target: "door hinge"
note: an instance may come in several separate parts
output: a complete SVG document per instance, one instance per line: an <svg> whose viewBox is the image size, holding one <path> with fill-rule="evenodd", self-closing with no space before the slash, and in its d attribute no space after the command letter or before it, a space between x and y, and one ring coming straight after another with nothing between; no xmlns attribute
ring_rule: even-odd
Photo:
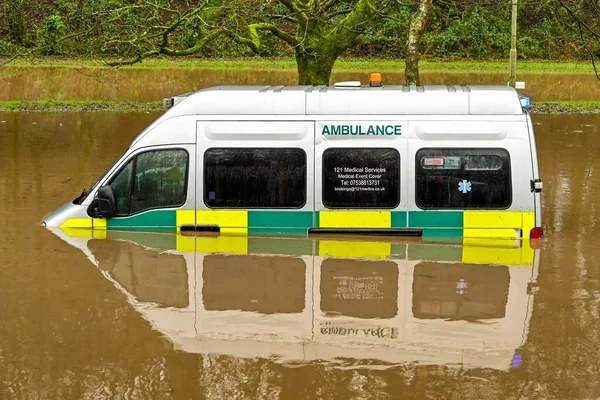
<svg viewBox="0 0 600 400"><path fill-rule="evenodd" d="M539 193L542 191L543 187L543 183L541 180L541 179L530 180L531 186L531 192Z"/></svg>

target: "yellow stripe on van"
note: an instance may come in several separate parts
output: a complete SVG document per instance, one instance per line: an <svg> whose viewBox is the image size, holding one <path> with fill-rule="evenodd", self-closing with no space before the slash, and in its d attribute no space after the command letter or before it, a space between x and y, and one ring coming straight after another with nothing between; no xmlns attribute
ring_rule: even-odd
<svg viewBox="0 0 600 400"><path fill-rule="evenodd" d="M106 219L98 218L94 218L93 221L93 228L96 229L106 230L107 228L107 221Z"/></svg>
<svg viewBox="0 0 600 400"><path fill-rule="evenodd" d="M220 235L242 235L246 236L248 233L248 211L232 211L202 210L196 212L196 224L201 225L205 224L209 225L214 224L220 226Z"/></svg>
<svg viewBox="0 0 600 400"><path fill-rule="evenodd" d="M391 243L381 242L342 241L328 240L319 240L319 255L342 258L357 258L380 259L391 257Z"/></svg>
<svg viewBox="0 0 600 400"><path fill-rule="evenodd" d="M96 239L107 239L107 220L105 219L99 218L95 218L92 220L93 226L93 238Z"/></svg>
<svg viewBox="0 0 600 400"><path fill-rule="evenodd" d="M92 219L90 218L70 218L72 219L68 219L60 225L60 228L64 230L64 229L71 228L92 228Z"/></svg>
<svg viewBox="0 0 600 400"><path fill-rule="evenodd" d="M522 235L523 239L529 239L531 230L535 227L535 213L533 212L523 212L522 215L522 228L523 232Z"/></svg>
<svg viewBox="0 0 600 400"><path fill-rule="evenodd" d="M521 240L494 239L487 238L463 238L463 246L473 246L491 248L493 249L498 248L503 248L514 249L519 248L521 244Z"/></svg>
<svg viewBox="0 0 600 400"><path fill-rule="evenodd" d="M196 222L195 216L196 218L195 211L193 210L177 210L176 213L176 219L177 233L181 233L180 232L181 225L194 225Z"/></svg>
<svg viewBox="0 0 600 400"><path fill-rule="evenodd" d="M476 238L480 237L497 238L516 238L521 236L519 234L522 227L522 212L510 212L470 211L465 211L463 216L464 238Z"/></svg>
<svg viewBox="0 0 600 400"><path fill-rule="evenodd" d="M520 228L510 229L469 229L465 228L463 234L465 238L496 238L513 239L520 238Z"/></svg>
<svg viewBox="0 0 600 400"><path fill-rule="evenodd" d="M232 236L220 236L213 238L209 237L205 238L196 238L197 252L204 253L221 253L244 254L248 254L248 237Z"/></svg>
<svg viewBox="0 0 600 400"><path fill-rule="evenodd" d="M320 224L319 227L322 228L391 228L391 211L319 211Z"/></svg>

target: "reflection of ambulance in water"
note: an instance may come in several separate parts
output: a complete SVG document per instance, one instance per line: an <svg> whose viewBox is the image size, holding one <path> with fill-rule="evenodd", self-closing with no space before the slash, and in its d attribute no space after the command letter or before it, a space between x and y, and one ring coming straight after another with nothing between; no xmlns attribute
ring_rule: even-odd
<svg viewBox="0 0 600 400"><path fill-rule="evenodd" d="M474 366L504 369L520 365L520 349L526 341L533 304L531 289L537 278L537 263L532 250L519 247L482 247L445 244L373 242L245 237L189 237L143 233L109 232L108 237L94 238L91 230L87 239L79 229L76 237L67 235L70 231L57 230L57 234L70 244L81 249L114 285L126 294L133 307L182 351L206 354L225 354L245 358L268 358L283 362L331 361L342 365L349 360L377 361L377 365L412 362Z"/></svg>

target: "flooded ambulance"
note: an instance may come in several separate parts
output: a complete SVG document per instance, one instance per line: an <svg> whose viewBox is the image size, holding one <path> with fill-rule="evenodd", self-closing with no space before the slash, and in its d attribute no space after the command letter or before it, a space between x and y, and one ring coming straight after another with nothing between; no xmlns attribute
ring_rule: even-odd
<svg viewBox="0 0 600 400"><path fill-rule="evenodd" d="M517 239L540 238L542 233L540 192L542 188L528 101L513 88L502 86L401 86L344 82L329 86L219 86L168 99L169 110L143 131L99 181L88 191L48 216L43 222L46 226L71 229L211 232L226 235L295 235L324 234Z"/></svg>

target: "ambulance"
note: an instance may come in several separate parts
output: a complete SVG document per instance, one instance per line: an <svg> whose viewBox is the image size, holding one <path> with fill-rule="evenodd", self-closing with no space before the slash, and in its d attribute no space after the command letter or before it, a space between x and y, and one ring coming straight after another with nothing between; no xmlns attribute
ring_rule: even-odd
<svg viewBox="0 0 600 400"><path fill-rule="evenodd" d="M47 217L42 223L49 227L139 231L202 232L224 235L369 235L466 238L535 239L542 237L540 193L542 189L528 99L507 86L406 86L384 85L375 77L367 86L356 82L342 82L329 86L218 86L164 100L169 109L137 137L121 157L92 188Z"/></svg>

